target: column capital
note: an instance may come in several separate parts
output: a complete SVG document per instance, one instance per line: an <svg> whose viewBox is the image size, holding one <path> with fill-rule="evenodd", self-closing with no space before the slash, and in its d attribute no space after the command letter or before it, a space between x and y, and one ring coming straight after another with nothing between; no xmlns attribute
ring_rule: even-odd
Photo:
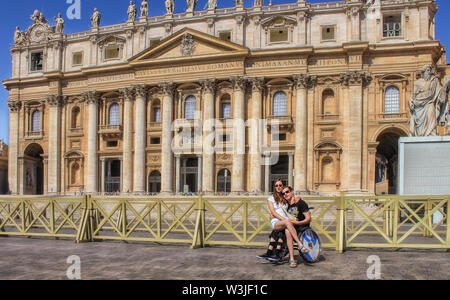
<svg viewBox="0 0 450 300"><path fill-rule="evenodd" d="M119 89L120 94L121 94L125 101L133 101L134 99L135 92L135 88L132 86L128 87L127 87Z"/></svg>
<svg viewBox="0 0 450 300"><path fill-rule="evenodd" d="M373 78L372 77L369 72L363 71L348 71L345 73L341 73L340 76L340 80L341 84L345 86L356 85L369 85Z"/></svg>
<svg viewBox="0 0 450 300"><path fill-rule="evenodd" d="M244 76L233 76L229 78L231 82L235 91L245 91L247 84L247 78Z"/></svg>
<svg viewBox="0 0 450 300"><path fill-rule="evenodd" d="M19 112L22 106L22 103L19 101L8 101L8 106L11 113Z"/></svg>
<svg viewBox="0 0 450 300"><path fill-rule="evenodd" d="M172 82L163 82L158 85L164 95L164 96L168 96L173 97L173 93L174 95L176 85Z"/></svg>
<svg viewBox="0 0 450 300"><path fill-rule="evenodd" d="M100 93L94 90L95 91L91 91L83 92L82 95L83 100L89 104L97 104L100 99Z"/></svg>
<svg viewBox="0 0 450 300"><path fill-rule="evenodd" d="M146 97L149 89L149 86L145 84L140 84L135 86L134 85L135 94L136 92L136 97Z"/></svg>
<svg viewBox="0 0 450 300"><path fill-rule="evenodd" d="M201 86L202 84L203 91L204 93L208 93L213 94L215 93L216 84L217 82L215 78L210 78L208 79L200 80Z"/></svg>
<svg viewBox="0 0 450 300"><path fill-rule="evenodd" d="M304 74L294 74L293 76L296 86L297 89L310 89L314 88L317 83L317 77L316 75L312 75L308 73Z"/></svg>
<svg viewBox="0 0 450 300"><path fill-rule="evenodd" d="M265 79L264 77L251 77L253 78L249 78L249 82L251 83L252 89L253 92L257 92L261 93L263 91Z"/></svg>
<svg viewBox="0 0 450 300"><path fill-rule="evenodd" d="M47 95L46 102L49 106L54 107L59 107L63 104L62 97L59 95L53 94L55 95Z"/></svg>

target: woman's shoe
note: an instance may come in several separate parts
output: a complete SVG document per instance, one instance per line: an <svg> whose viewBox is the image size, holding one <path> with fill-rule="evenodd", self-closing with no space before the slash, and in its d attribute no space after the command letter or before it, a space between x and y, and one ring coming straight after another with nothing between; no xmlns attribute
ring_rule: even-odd
<svg viewBox="0 0 450 300"><path fill-rule="evenodd" d="M291 260L289 261L290 265L290 268L296 268L297 266L297 262L295 260Z"/></svg>
<svg viewBox="0 0 450 300"><path fill-rule="evenodd" d="M310 251L310 250L303 246L299 251L301 255L302 254L309 253Z"/></svg>

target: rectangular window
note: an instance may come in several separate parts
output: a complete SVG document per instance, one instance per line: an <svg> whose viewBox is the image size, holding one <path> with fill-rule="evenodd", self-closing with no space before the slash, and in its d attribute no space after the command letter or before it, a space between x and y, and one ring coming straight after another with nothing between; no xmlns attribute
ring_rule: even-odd
<svg viewBox="0 0 450 300"><path fill-rule="evenodd" d="M72 61L72 65L75 66L82 65L83 63L83 52L75 52L77 53L73 53Z"/></svg>
<svg viewBox="0 0 450 300"><path fill-rule="evenodd" d="M322 35L321 40L324 41L332 41L336 39L335 36L335 27L334 25L332 26L323 26L322 29Z"/></svg>
<svg viewBox="0 0 450 300"><path fill-rule="evenodd" d="M43 52L38 52L34 53L31 53L31 71L42 71L43 69Z"/></svg>
<svg viewBox="0 0 450 300"><path fill-rule="evenodd" d="M284 132L283 134L273 134L272 136L272 140L275 141L285 141L287 140L287 136Z"/></svg>
<svg viewBox="0 0 450 300"><path fill-rule="evenodd" d="M107 147L110 148L116 148L118 145L118 141L108 141L107 143Z"/></svg>
<svg viewBox="0 0 450 300"><path fill-rule="evenodd" d="M286 29L274 29L270 31L270 41L271 43L282 42L287 42L288 40L288 30Z"/></svg>
<svg viewBox="0 0 450 300"><path fill-rule="evenodd" d="M159 108L155 108L153 112L153 114L154 122L159 123L161 123L161 109Z"/></svg>
<svg viewBox="0 0 450 300"><path fill-rule="evenodd" d="M223 134L225 135L220 135L219 138L219 142L225 143L230 142L230 135L228 134Z"/></svg>
<svg viewBox="0 0 450 300"><path fill-rule="evenodd" d="M231 103L222 103L222 116L220 116L224 119L230 119L231 117Z"/></svg>
<svg viewBox="0 0 450 300"><path fill-rule="evenodd" d="M231 41L231 32L229 31L225 32L220 32L219 35L219 39L226 41Z"/></svg>
<svg viewBox="0 0 450 300"><path fill-rule="evenodd" d="M383 37L400 37L402 34L401 16L394 16L390 15L392 16L386 16L384 17L383 30Z"/></svg>
<svg viewBox="0 0 450 300"><path fill-rule="evenodd" d="M111 59L115 59L119 58L120 52L120 48L117 46L110 46L105 49L105 58L106 60Z"/></svg>
<svg viewBox="0 0 450 300"><path fill-rule="evenodd" d="M157 138L151 138L151 145L157 145L161 144L161 140L158 136Z"/></svg>

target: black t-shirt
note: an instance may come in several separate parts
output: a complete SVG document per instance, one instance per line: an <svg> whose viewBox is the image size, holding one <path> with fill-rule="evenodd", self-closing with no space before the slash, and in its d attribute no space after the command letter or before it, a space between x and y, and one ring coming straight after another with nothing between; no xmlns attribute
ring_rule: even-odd
<svg viewBox="0 0 450 300"><path fill-rule="evenodd" d="M309 212L309 207L307 203L305 201L301 200L297 203L292 205L289 205L288 212L293 215L296 216L298 221L304 221L306 218L304 214L305 213ZM295 227L303 228L310 227L310 224L305 224L307 225L297 226Z"/></svg>

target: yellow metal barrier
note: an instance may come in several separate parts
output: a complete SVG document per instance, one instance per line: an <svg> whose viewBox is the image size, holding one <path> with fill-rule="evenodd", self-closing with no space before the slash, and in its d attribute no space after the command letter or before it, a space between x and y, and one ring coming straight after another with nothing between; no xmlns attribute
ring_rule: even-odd
<svg viewBox="0 0 450 300"><path fill-rule="evenodd" d="M0 199L0 236L34 236L47 237L76 238L78 230L82 221L82 210L83 198L20 198L6 197Z"/></svg>
<svg viewBox="0 0 450 300"><path fill-rule="evenodd" d="M89 242L105 240L138 241L164 243L183 243L198 248L210 245L266 246L271 229L267 201L267 197L200 197L144 198L106 198L86 196L77 198L55 198L11 197L0 198L0 236L32 236L73 238L77 242ZM450 248L450 226L448 221L450 201L450 196L416 196L350 197L342 194L336 197L305 197L304 199L312 208L312 227L319 235L324 248L334 249L340 253L351 248ZM433 215L439 212L443 219L433 224Z"/></svg>

